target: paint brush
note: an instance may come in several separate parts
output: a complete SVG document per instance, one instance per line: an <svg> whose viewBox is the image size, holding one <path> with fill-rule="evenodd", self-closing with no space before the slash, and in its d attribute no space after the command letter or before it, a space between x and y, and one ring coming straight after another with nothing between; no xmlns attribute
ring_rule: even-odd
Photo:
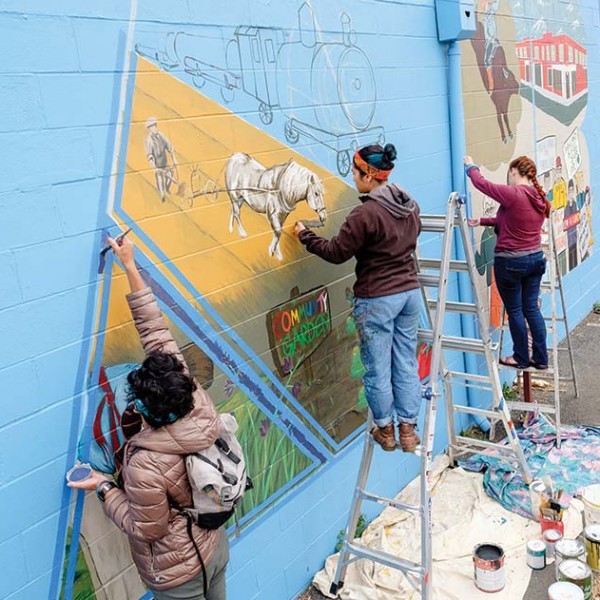
<svg viewBox="0 0 600 600"><path fill-rule="evenodd" d="M303 223L305 227L314 228L316 228L323 227L325 223L321 221L317 220L302 220L301 222Z"/></svg>
<svg viewBox="0 0 600 600"><path fill-rule="evenodd" d="M115 238L116 243L120 246L125 236L132 231L132 228L129 228L129 229ZM101 256L105 256L107 252L111 250L111 245L106 245L108 246L104 247L100 253Z"/></svg>

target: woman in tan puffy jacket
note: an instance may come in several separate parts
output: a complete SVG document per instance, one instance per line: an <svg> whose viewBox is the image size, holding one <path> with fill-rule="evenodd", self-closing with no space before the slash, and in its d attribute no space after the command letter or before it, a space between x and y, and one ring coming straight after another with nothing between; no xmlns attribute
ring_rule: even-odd
<svg viewBox="0 0 600 600"><path fill-rule="evenodd" d="M133 405L141 417L141 430L130 438L124 449L122 474L123 490L103 474L95 472L86 480L68 485L87 490L95 490L107 514L118 527L128 535L133 558L142 579L151 590L156 600L225 600L225 568L228 561L228 540L224 529L208 530L192 525L193 541L189 534L187 519L175 507L192 507L192 493L186 472L185 459L187 455L212 446L219 433L219 423L216 410L210 398L190 375L186 364L164 320L152 291L146 286L135 264L132 243L124 237L121 245L109 239L114 252L124 266L131 290L127 298L146 356L142 365L128 375Z"/></svg>

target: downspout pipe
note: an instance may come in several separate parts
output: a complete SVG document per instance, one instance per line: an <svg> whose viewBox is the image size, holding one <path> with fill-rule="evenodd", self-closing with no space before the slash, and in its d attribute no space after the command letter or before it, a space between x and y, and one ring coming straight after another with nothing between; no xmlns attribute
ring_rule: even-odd
<svg viewBox="0 0 600 600"><path fill-rule="evenodd" d="M467 195L463 158L466 153L466 140L464 122L464 113L462 93L462 78L461 49L458 41L451 41L448 46L448 83L450 143L452 185L452 189L462 195ZM458 273L458 296L459 302L474 303L473 291L469 277L463 273ZM473 338L479 337L473 315L461 314L460 319L463 336ZM472 353L463 353L465 373L478 373L478 366L476 358ZM459 232L455 230L454 244L456 260L465 260L465 254ZM475 415L470 415L483 432L488 432L491 428L489 419ZM468 407L478 407L475 399L476 390L466 387L466 396Z"/></svg>

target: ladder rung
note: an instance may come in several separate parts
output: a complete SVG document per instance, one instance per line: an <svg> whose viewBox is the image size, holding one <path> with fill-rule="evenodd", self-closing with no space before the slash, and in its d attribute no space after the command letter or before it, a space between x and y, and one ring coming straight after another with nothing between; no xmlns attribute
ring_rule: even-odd
<svg viewBox="0 0 600 600"><path fill-rule="evenodd" d="M537 374L548 375L554 375L554 369L550 367L544 370L540 370L533 367L529 367L525 369L517 369L513 366L508 366L498 362L498 367L501 369L510 369L525 372Z"/></svg>
<svg viewBox="0 0 600 600"><path fill-rule="evenodd" d="M463 352L485 353L487 347L481 339L450 336L441 336L442 347L451 350L455 350ZM433 334L432 330L419 329L417 335L420 342L433 343ZM496 345L490 344L490 350L494 351L496 349Z"/></svg>
<svg viewBox="0 0 600 600"><path fill-rule="evenodd" d="M551 316L547 317L545 316L543 317L545 321L555 321L562 322L566 321L566 318L564 317L559 317L557 316L553 317Z"/></svg>
<svg viewBox="0 0 600 600"><path fill-rule="evenodd" d="M551 368L546 371L537 371L535 377L532 379L547 379L549 380L554 379L554 374L552 371L550 374ZM559 382L570 382L574 381L573 377L559 376Z"/></svg>
<svg viewBox="0 0 600 600"><path fill-rule="evenodd" d="M355 542L349 542L345 545L350 553L385 565L400 570L404 572L413 573L420 577L424 577L424 568L418 563L401 559L389 553L373 549Z"/></svg>
<svg viewBox="0 0 600 600"><path fill-rule="evenodd" d="M422 273L418 273L417 276L420 284L425 287L439 287L440 283L440 275L431 275Z"/></svg>
<svg viewBox="0 0 600 600"><path fill-rule="evenodd" d="M472 303L452 302L448 301L445 304L445 310L449 312L461 313L470 314L477 314L477 306ZM428 299L427 301L429 308L435 310L437 307L437 300L433 299Z"/></svg>
<svg viewBox="0 0 600 600"><path fill-rule="evenodd" d="M493 411L495 410L477 408L468 406L458 405L453 405L454 412L459 412L464 414L473 415L479 416L494 420L501 419L503 415L498 411Z"/></svg>
<svg viewBox="0 0 600 600"><path fill-rule="evenodd" d="M370 493L363 490L359 490L359 495L361 499L389 505L399 510L402 510L416 514L422 514L422 508L419 506L411 505L403 503L395 499L385 497Z"/></svg>
<svg viewBox="0 0 600 600"><path fill-rule="evenodd" d="M418 264L420 269L427 270L441 270L442 266L441 259L423 258L418 258ZM465 261L460 261L453 260L449 261L449 271L456 271L469 272L468 263Z"/></svg>
<svg viewBox="0 0 600 600"><path fill-rule="evenodd" d="M421 224L422 228L422 232L438 232L442 233L446 231L445 230L446 215L420 215Z"/></svg>
<svg viewBox="0 0 600 600"><path fill-rule="evenodd" d="M492 377L488 376L466 373L462 372L449 371L445 374L451 378L461 379L479 382L492 384Z"/></svg>
<svg viewBox="0 0 600 600"><path fill-rule="evenodd" d="M475 446L481 448L487 449L491 449L504 452L509 453L514 455L515 453L511 446L506 446L487 441L470 438L462 436L457 436L456 439L461 444L453 444L454 447Z"/></svg>
<svg viewBox="0 0 600 600"><path fill-rule="evenodd" d="M538 412L554 414L556 413L556 408L550 405L533 402L508 401L507 404L510 410L517 410L533 412Z"/></svg>

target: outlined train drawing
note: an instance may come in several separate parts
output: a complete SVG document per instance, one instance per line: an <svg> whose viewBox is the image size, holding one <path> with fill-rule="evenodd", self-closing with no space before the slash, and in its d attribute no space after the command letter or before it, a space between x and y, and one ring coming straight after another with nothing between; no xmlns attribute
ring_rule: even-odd
<svg viewBox="0 0 600 600"><path fill-rule="evenodd" d="M312 7L305 1L298 11L297 30L286 31L280 28L239 25L231 39L209 38L182 32L170 32L163 36L146 33L136 45L137 53L154 61L164 70L182 69L199 90L208 84L217 87L224 102L232 103L237 94L244 94L258 101L258 114L263 125L272 125L276 110L284 117L284 137L293 146L303 137L315 141L335 153L338 172L343 176L349 175L353 150L367 143L385 144L384 127L372 125L378 97L373 66L365 53L356 43L356 34L352 29L350 16L346 13L341 14L341 31L337 34L320 32ZM223 57L221 65L206 57L208 46L214 49L215 45Z"/></svg>

